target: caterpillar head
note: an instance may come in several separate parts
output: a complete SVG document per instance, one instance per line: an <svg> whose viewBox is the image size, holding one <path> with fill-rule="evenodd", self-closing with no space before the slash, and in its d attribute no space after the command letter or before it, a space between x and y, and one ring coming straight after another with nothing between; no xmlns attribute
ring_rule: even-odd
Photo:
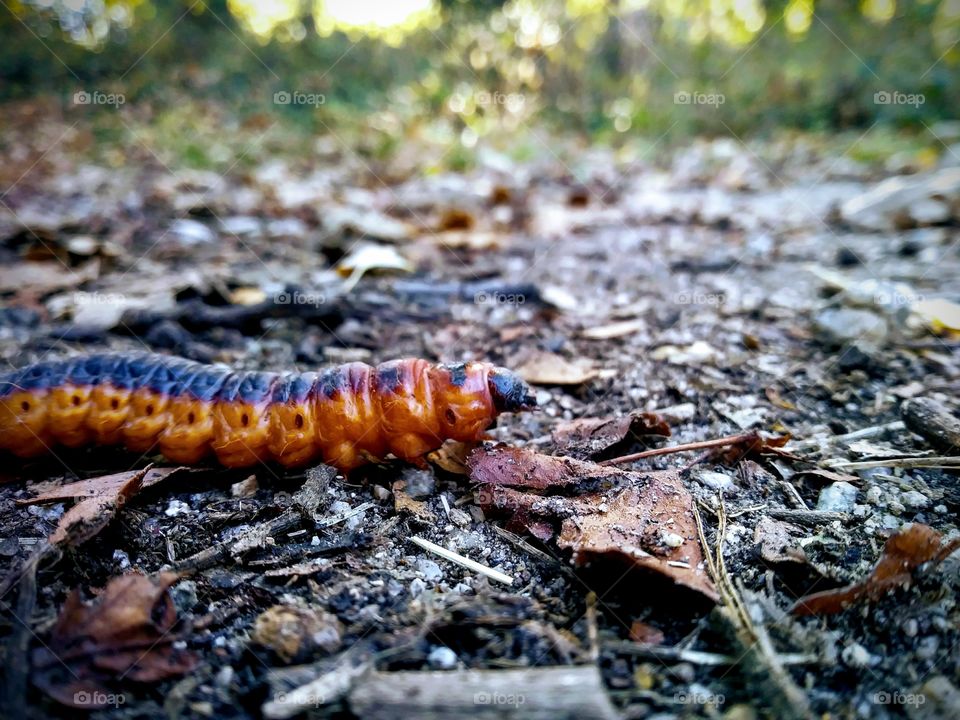
<svg viewBox="0 0 960 720"><path fill-rule="evenodd" d="M510 371L480 361L460 364L436 366L432 373L433 400L436 406L440 427L444 437L464 441L476 441L491 425L499 413L532 409L536 403L535 398L522 380Z"/></svg>
<svg viewBox="0 0 960 720"><path fill-rule="evenodd" d="M516 412L534 409L537 405L536 398L527 384L513 372L501 367L493 367L488 376L488 386L497 413L510 412Z"/></svg>

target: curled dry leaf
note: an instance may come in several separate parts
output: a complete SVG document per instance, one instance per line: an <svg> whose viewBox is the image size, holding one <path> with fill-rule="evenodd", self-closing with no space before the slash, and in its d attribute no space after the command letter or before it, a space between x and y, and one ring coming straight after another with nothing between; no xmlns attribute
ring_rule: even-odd
<svg viewBox="0 0 960 720"><path fill-rule="evenodd" d="M674 471L647 473L632 472L566 457L553 457L518 448L494 447L477 449L468 459L472 480L479 485L477 499L485 511L511 515L510 525L515 529L525 529L544 541L555 536L558 547L571 550L574 563L583 566L599 560L613 560L650 571L713 601L719 599L716 590L706 573L693 511L693 500Z"/></svg>
<svg viewBox="0 0 960 720"><path fill-rule="evenodd" d="M56 487L37 496L17 502L21 504L34 504L69 499L81 499L78 503L65 512L47 542L54 546L77 546L96 535L109 524L122 506L143 489L158 483L174 473L185 469L179 467L153 469L149 466L141 470L130 471L92 478Z"/></svg>
<svg viewBox="0 0 960 720"><path fill-rule="evenodd" d="M857 601L864 599L876 600L892 590L908 586L912 580L913 571L928 562L939 563L960 546L960 538L944 544L942 534L925 524L913 524L902 529L890 537L885 544L880 560L866 579L858 583L835 589L811 594L800 598L791 609L792 614L799 616L833 614L841 611Z"/></svg>
<svg viewBox="0 0 960 720"><path fill-rule="evenodd" d="M552 433L553 442L558 451L580 458L591 458L596 459L613 454L617 454L625 448L621 447L648 435L668 437L672 434L669 426L664 418L652 412L635 411L621 418L581 418L559 424Z"/></svg>
<svg viewBox="0 0 960 720"><path fill-rule="evenodd" d="M755 458L772 455L791 460L801 460L797 456L783 449L791 437L788 433L781 436L766 436L757 431L753 431L744 434L735 441L722 448L715 450L713 454L714 459L727 465L734 465L746 458Z"/></svg>
<svg viewBox="0 0 960 720"><path fill-rule="evenodd" d="M132 573L111 579L100 595L90 603L82 601L79 590L74 590L65 603L48 641L32 653L33 679L35 684L54 699L68 706L90 709L109 706L116 695L110 692L111 683L126 681L150 683L186 673L197 664L194 654L174 648L178 637L173 632L177 623L176 610L167 589L180 578L176 573L164 573L150 577Z"/></svg>
<svg viewBox="0 0 960 720"><path fill-rule="evenodd" d="M590 361L583 360L572 362L555 353L545 352L537 352L516 369L517 374L527 382L536 385L557 385L561 386L580 385L594 379L600 375L599 371L595 369Z"/></svg>

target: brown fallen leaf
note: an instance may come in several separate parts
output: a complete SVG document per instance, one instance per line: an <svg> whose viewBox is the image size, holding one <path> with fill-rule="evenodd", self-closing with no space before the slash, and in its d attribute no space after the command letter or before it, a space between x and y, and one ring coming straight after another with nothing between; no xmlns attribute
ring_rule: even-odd
<svg viewBox="0 0 960 720"><path fill-rule="evenodd" d="M636 334L648 326L648 321L641 319L631 319L612 323L604 325L587 328L580 332L581 337L593 340L603 340L614 339Z"/></svg>
<svg viewBox="0 0 960 720"><path fill-rule="evenodd" d="M75 288L98 277L100 270L100 260L93 260L80 267L70 268L60 261L34 262L22 262L6 264L0 269L0 292L16 292L28 287L32 292L44 294L67 288Z"/></svg>
<svg viewBox="0 0 960 720"><path fill-rule="evenodd" d="M476 447L476 443L469 443L454 441L447 441L441 447L427 455L427 460L449 473L459 475L467 475L466 459L470 452Z"/></svg>
<svg viewBox="0 0 960 720"><path fill-rule="evenodd" d="M765 394L770 403L779 408L789 410L795 410L796 406L791 402L783 398L778 388L772 385L765 388Z"/></svg>
<svg viewBox="0 0 960 720"><path fill-rule="evenodd" d="M800 598L791 609L791 613L799 616L833 614L841 611L864 598L875 601L892 590L909 586L914 570L927 563L938 564L960 547L960 538L944 544L941 533L926 525L917 523L903 528L888 539L877 564L865 580L844 587L811 594Z"/></svg>
<svg viewBox="0 0 960 720"><path fill-rule="evenodd" d="M56 547L69 546L75 547L92 538L111 522L121 507L144 488L159 483L174 473L185 469L180 467L154 469L149 466L141 470L118 473L89 479L56 487L32 498L17 502L22 505L35 504L60 500L82 498L79 502L64 513L61 517L57 527L47 540L49 544Z"/></svg>
<svg viewBox="0 0 960 720"><path fill-rule="evenodd" d="M653 412L634 411L628 415L618 418L581 418L561 423L553 430L552 438L557 451L577 457L597 459L611 453L616 454L624 449L621 445L625 445L649 435L669 437L672 433L665 419Z"/></svg>
<svg viewBox="0 0 960 720"><path fill-rule="evenodd" d="M392 486L392 491L394 498L394 508L397 513L408 513L427 525L434 524L437 520L435 514L431 511L427 502L415 499L408 494L406 490L407 484L405 480L396 480Z"/></svg>
<svg viewBox="0 0 960 720"><path fill-rule="evenodd" d="M806 563L806 556L793 535L802 535L802 530L794 525L767 517L763 517L758 523L754 531L754 542L759 548L761 558L766 562L773 565L787 562L800 563Z"/></svg>
<svg viewBox="0 0 960 720"><path fill-rule="evenodd" d="M544 541L555 536L558 547L571 550L574 564L584 566L599 560L613 560L650 571L715 602L718 594L705 569L693 511L693 500L674 470L646 473L632 472L566 457L552 457L525 449L497 446L477 449L468 459L472 481L478 484L477 498L484 510L511 515L509 526L526 530Z"/></svg>
<svg viewBox="0 0 960 720"><path fill-rule="evenodd" d="M150 683L186 673L197 664L194 654L173 647L178 637L173 631L177 623L176 610L167 589L180 578L176 573L162 573L153 577L132 573L111 579L99 596L89 603L83 601L79 590L74 590L64 604L48 641L31 654L34 683L52 698L68 706L93 709L117 704L118 693L111 692L111 684L123 681Z"/></svg>
<svg viewBox="0 0 960 720"><path fill-rule="evenodd" d="M779 436L766 436L757 431L746 432L737 442L711 452L711 458L728 465L735 465L745 458L755 458L772 455L787 459L800 460L796 455L782 449L791 438L790 433Z"/></svg>
<svg viewBox="0 0 960 720"><path fill-rule="evenodd" d="M639 620L634 620L631 625L630 630L629 637L631 641L647 645L660 645L664 642L665 636L663 632L657 628Z"/></svg>
<svg viewBox="0 0 960 720"><path fill-rule="evenodd" d="M517 374L526 382L536 385L558 385L563 386L583 384L598 377L600 373L593 365L592 361L582 360L572 362L555 353L545 352L537 352L516 369Z"/></svg>

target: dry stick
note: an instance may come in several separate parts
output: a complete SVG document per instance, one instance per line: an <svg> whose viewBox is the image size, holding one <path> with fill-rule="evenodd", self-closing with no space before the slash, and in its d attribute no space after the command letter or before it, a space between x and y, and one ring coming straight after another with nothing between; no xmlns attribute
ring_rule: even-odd
<svg viewBox="0 0 960 720"><path fill-rule="evenodd" d="M755 438L754 433L745 433L737 435L724 437L711 440L688 443L669 447L652 449L603 461L598 464L602 465L616 465L650 457L694 450L722 447L750 440Z"/></svg>
<svg viewBox="0 0 960 720"><path fill-rule="evenodd" d="M743 653L736 663L743 668L748 683L762 690L772 690L770 699L781 717L793 720L807 720L812 717L807 697L784 669L782 661L774 649L765 628L754 624L744 603L731 579L724 563L723 546L727 517L722 497L716 512L718 520L717 537L714 554L710 551L699 510L694 503L693 510L699 537L708 569L718 588L723 602L719 612L732 628Z"/></svg>

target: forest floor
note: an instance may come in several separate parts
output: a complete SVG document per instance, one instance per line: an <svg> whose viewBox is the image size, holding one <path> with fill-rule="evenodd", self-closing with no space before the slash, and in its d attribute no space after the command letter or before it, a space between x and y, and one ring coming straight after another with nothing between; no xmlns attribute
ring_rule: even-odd
<svg viewBox="0 0 960 720"><path fill-rule="evenodd" d="M137 142L117 155L91 150L90 131L27 107L7 124L0 162L0 362L4 368L94 351L155 351L252 370L312 370L335 363L415 356L440 361L489 360L519 371L537 390L538 411L502 417L487 444L463 463L469 448L446 447L421 470L391 460L339 478L321 466L291 473L269 465L236 472L210 466L168 474L166 461L101 447L4 464L0 498L5 717L72 717L78 706L98 717L398 717L814 717L957 717L960 712L960 558L949 543L960 536L956 433L960 371L960 150L945 128L939 165L862 164L808 141L744 144L734 138L699 142L653 158L550 140L530 161L480 149L475 167L461 173L429 171L438 158L412 146L385 160L354 152L333 133L294 154L257 153L223 172L183 170ZM574 456L556 485L548 470L516 478L497 458L546 467L546 456ZM629 453L730 437L729 443L601 466L594 463ZM97 496L82 533L56 537L76 498ZM481 564L478 573L411 541L414 536ZM124 482L154 462L138 493L117 490ZM56 493L60 485L89 479L86 490ZM801 596L847 588L804 605ZM129 634L110 632L136 616Z"/></svg>

